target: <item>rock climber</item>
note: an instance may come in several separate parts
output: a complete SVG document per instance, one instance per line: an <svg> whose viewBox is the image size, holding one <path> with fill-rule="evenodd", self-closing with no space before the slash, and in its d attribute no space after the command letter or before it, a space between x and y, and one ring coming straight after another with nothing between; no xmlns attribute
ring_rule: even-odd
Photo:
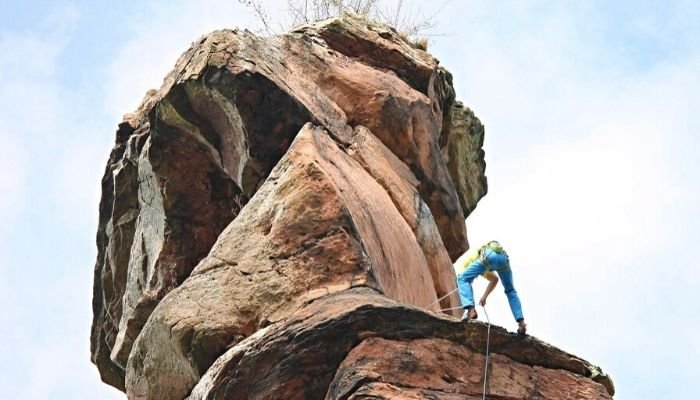
<svg viewBox="0 0 700 400"><path fill-rule="evenodd" d="M472 283L475 278L481 274L490 282L479 302L480 306L485 306L487 298L499 282L499 277L503 284L508 301L513 315L518 324L518 334L525 334L527 328L523 315L520 301L513 283L513 277L507 253L497 241L491 241L481 246L470 249L457 259L454 265L457 278L457 284L462 306L465 310L461 319L468 321L478 317L475 307Z"/></svg>

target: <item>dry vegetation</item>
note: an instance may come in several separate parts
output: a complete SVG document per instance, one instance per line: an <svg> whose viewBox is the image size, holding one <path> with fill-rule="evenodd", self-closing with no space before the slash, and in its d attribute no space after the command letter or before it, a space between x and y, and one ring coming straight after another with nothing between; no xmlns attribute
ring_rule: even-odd
<svg viewBox="0 0 700 400"><path fill-rule="evenodd" d="M311 23L339 15L344 12L351 12L392 26L403 36L419 48L426 49L428 44L427 32L435 26L434 18L446 7L450 0L444 0L437 3L431 13L426 14L420 5L416 6L413 1L395 0L287 0L286 22L277 21L278 30L273 29L274 22L260 0L237 0L242 4L252 10L262 25L264 33L269 34L287 30L298 25Z"/></svg>

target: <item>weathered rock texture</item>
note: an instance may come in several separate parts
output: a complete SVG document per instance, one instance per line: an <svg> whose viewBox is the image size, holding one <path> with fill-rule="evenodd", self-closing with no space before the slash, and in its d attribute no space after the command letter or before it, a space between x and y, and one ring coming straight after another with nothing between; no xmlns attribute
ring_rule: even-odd
<svg viewBox="0 0 700 400"><path fill-rule="evenodd" d="M105 382L126 392L130 399L345 398L452 398L477 395L484 329L479 324L467 326L420 310L444 297L433 309L459 307L451 261L468 248L464 219L486 193L483 154L483 127L473 113L455 101L451 75L439 67L436 59L406 42L393 29L347 15L275 37L260 38L247 31L219 30L199 40L182 56L159 90L149 92L141 106L121 123L103 180L93 298L92 358ZM603 386L609 379L581 360L529 338L517 338L496 329L489 393L500 398L560 398L564 390L580 398L609 397ZM464 374L454 376L455 364Z"/></svg>
<svg viewBox="0 0 700 400"><path fill-rule="evenodd" d="M220 357L192 391L188 399L362 399L419 398L442 399L482 398L487 327L480 323L466 324L397 303L367 289L353 289L317 300L292 315L283 323L270 326L234 346ZM520 399L611 399L612 382L595 367L583 360L530 337L518 336L492 326L490 334L489 376L487 380L487 395L491 398Z"/></svg>
<svg viewBox="0 0 700 400"><path fill-rule="evenodd" d="M452 109L451 124L451 129L446 137L447 145L443 147L443 155L447 164L450 175L457 189L461 206L466 216L472 212L479 201L487 193L487 181L485 173L485 164L483 147L484 137L484 127L472 111L460 102L456 102Z"/></svg>
<svg viewBox="0 0 700 400"><path fill-rule="evenodd" d="M377 178L373 177L356 161L342 150L324 131L309 124L300 132L292 145L262 186L238 216L221 235L208 256L196 267L189 279L162 300L137 339L127 366L127 391L137 396L177 390L172 398L183 398L215 359L230 346L253 333L263 325L281 320L310 300L355 286L373 287L393 298L418 306L430 305L437 299L433 275L442 281L443 290L449 289L450 263L446 254L433 274L411 227L393 204L391 197L377 181L390 179L393 171L377 169ZM413 187L407 184L400 196L411 195L419 203L420 198ZM165 363L171 366L155 376L146 372ZM362 153L365 145L355 147L355 152ZM430 212L423 216L431 223Z"/></svg>

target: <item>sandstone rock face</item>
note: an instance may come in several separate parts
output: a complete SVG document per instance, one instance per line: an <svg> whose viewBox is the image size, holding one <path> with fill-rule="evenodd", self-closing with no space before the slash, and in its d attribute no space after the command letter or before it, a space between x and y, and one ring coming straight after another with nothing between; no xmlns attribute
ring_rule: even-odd
<svg viewBox="0 0 700 400"><path fill-rule="evenodd" d="M472 212L480 199L486 195L488 186L485 174L485 164L483 147L484 137L484 127L472 111L460 102L456 102L452 110L450 133L447 137L447 142L443 149L443 155L447 164L450 175L457 189L461 206L466 217Z"/></svg>
<svg viewBox="0 0 700 400"><path fill-rule="evenodd" d="M126 392L129 399L340 398L466 398L477 395L484 329L480 324L463 325L450 318L459 315L452 260L468 248L464 219L486 193L483 156L483 127L469 110L455 102L451 76L432 56L411 46L393 30L349 14L280 36L262 39L247 31L223 30L206 35L185 52L158 91L150 91L137 111L124 117L102 181L93 300L92 358L105 382ZM516 338L500 329L492 339L494 353L489 393L504 398L560 398L562 384L584 397L613 392L608 378L584 361L529 338ZM440 316L427 313L427 307L447 310ZM463 375L449 372L457 364Z"/></svg>
<svg viewBox="0 0 700 400"><path fill-rule="evenodd" d="M328 46L342 54L340 63L329 63L328 68L318 82L320 87L344 112L350 125L365 125L420 178L419 190L435 216L444 244L453 260L466 250L466 231L463 223L464 213L455 201L458 197L440 150L440 143L444 116L449 115L454 101L454 91L445 71L439 68L437 60L422 51L415 49L399 38L394 30L389 28L360 21L346 15L312 27L301 28L299 31L309 36L322 38Z"/></svg>
<svg viewBox="0 0 700 400"><path fill-rule="evenodd" d="M430 267L411 227L393 204L391 197L376 180L389 180L382 168L375 168L376 179L336 144L324 130L306 125L263 185L237 217L221 235L208 256L196 267L189 279L162 300L139 336L129 359L126 376L127 392L135 398L154 398L156 393L172 393L166 398L183 398L223 350L267 324L277 322L313 299L356 286L374 287L391 297L419 307L433 303L437 298ZM434 274L446 285L453 276L449 259L445 253ZM424 208L414 187L408 185L395 196L410 196ZM410 208L413 226L432 223L416 221L417 212ZM164 365L170 366L156 374L147 373ZM355 146L355 152L361 154L367 146ZM365 130L365 142L371 141L371 134ZM375 144L382 152L381 143L375 140Z"/></svg>
<svg viewBox="0 0 700 400"><path fill-rule="evenodd" d="M311 121L323 127L340 146L351 146L354 126L365 124L377 130L380 139L416 177L413 183L428 206L416 209L437 223L440 239L428 234L420 238L432 263L431 273L438 282L438 293L445 293L452 279L435 275L436 263L445 264L443 247L453 259L468 246L461 207L438 146L443 122L443 109L451 108L450 88L434 58L411 47L391 30L383 29L381 36L365 38L358 49L349 44L377 27L346 15L335 24L307 27L301 32L263 40L245 31L217 31L198 41L180 59L158 92L150 92L138 111L125 117L103 180L93 308L92 356L106 381L122 389L127 359L134 341L156 305L167 292L180 285L209 250L225 226L231 222L277 164L304 123ZM388 55L375 67L364 63L374 52ZM329 26L355 33L331 38ZM428 228L423 224L411 228L422 234ZM348 55L336 50L351 46ZM368 107L354 109L357 103ZM406 80L398 78L392 67Z"/></svg>
<svg viewBox="0 0 700 400"><path fill-rule="evenodd" d="M123 371L133 341L153 309L164 294L184 281L198 261L207 254L219 234L240 209L245 198L242 192L221 167L208 146L197 133L175 133L157 116L151 129L132 130L129 125L123 123L118 134L120 140L112 153L103 182L103 193L98 240L98 258L95 280L93 339L93 360L105 368L103 374L108 382L123 387ZM188 164L176 162L181 157L188 160Z"/></svg>
<svg viewBox="0 0 700 400"><path fill-rule="evenodd" d="M467 324L399 304L367 289L353 289L322 298L293 314L284 323L271 326L239 343L219 358L192 391L188 399L269 399L273 398L296 399L317 398L334 399L391 398L422 399L426 398L449 399L482 398L487 326L480 323ZM530 337L521 337L499 328L491 328L490 374L487 383L487 396L494 398L523 399L611 399L606 386L612 387L609 378L598 375L598 382L591 378L598 373L597 368L580 359Z"/></svg>

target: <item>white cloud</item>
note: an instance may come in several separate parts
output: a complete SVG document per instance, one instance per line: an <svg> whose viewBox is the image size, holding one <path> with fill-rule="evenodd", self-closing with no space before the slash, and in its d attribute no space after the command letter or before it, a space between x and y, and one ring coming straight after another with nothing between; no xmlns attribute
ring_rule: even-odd
<svg viewBox="0 0 700 400"><path fill-rule="evenodd" d="M90 266L92 254L78 247L70 249L64 247L71 236L81 234L71 230L77 215L89 208L96 214L96 201L85 201L85 187L99 186L99 176L90 176L90 184L77 179L78 175L90 175L91 166L103 164L92 159L98 153L102 159L107 148L95 153L83 137L89 136L83 128L90 116L81 93L68 89L62 80L60 69L61 58L80 18L76 8L61 7L44 20L37 16L37 24L15 32L0 30L0 73L5 78L0 81L0 146L3 152L0 162L0 300L5 305L0 336L6 345L0 353L0 362L4 367L0 379L5 397L33 399L60 398L95 398L94 393L101 393L98 398L121 398L101 384L95 367L89 363L89 332L92 277ZM70 264L76 259L85 264L83 269ZM95 225L90 226L89 239L94 237Z"/></svg>
<svg viewBox="0 0 700 400"><path fill-rule="evenodd" d="M0 159L0 194L0 222L4 226L0 230L0 234L8 234L4 231L21 210L26 190L25 188L27 155L25 150L21 144L7 131L0 125L0 145L3 150L3 155Z"/></svg>
<svg viewBox="0 0 700 400"><path fill-rule="evenodd" d="M259 25L252 13L236 1L228 0L207 0L198 2L180 1L157 1L141 7L127 23L132 34L119 49L115 49L115 58L108 71L105 92L107 96L106 102L109 113L120 116L135 109L149 88L159 88L165 75L172 69L180 55L188 48L190 44L211 31L218 29L241 27L253 30ZM278 12L279 2L268 1L269 10L272 16Z"/></svg>
<svg viewBox="0 0 700 400"><path fill-rule="evenodd" d="M55 60L58 50L54 43L45 41L35 35L19 35L0 31L0 54L6 55L0 58L0 75L7 78L0 80L0 144L4 153L0 160L0 218L3 222L3 232L9 225L10 219L16 218L23 206L26 194L26 182L30 160L31 139L37 137L52 127L55 117L53 112L56 102L51 89L51 78L54 74ZM32 54L33 62L25 62L28 54Z"/></svg>
<svg viewBox="0 0 700 400"><path fill-rule="evenodd" d="M0 300L5 304L14 304L5 308L2 337L5 343L12 343L0 355L0 361L6 368L0 376L0 384L6 397L34 400L55 398L60 399L85 399L98 397L102 399L124 399L124 394L101 383L97 370L89 361L89 346L86 339L89 335L90 305L80 287L90 287L93 278L80 268L55 280L37 278L31 282L16 282L11 289L0 291ZM42 299L38 303L26 299Z"/></svg>
<svg viewBox="0 0 700 400"><path fill-rule="evenodd" d="M478 15L453 11L452 15L469 15L462 23L474 31L455 43L433 44L438 56L454 74L459 97L472 107L486 126L486 151L489 192L467 222L470 241L475 244L496 237L509 248L517 286L533 334L613 371L613 376L624 388L618 398L659 389L662 373L642 370L630 364L648 359L658 364L692 368L653 343L664 343L677 330L692 332L699 328L690 299L700 290L690 249L698 236L700 164L695 153L700 141L696 112L700 103L700 52L679 54L669 49L645 49L651 54L673 54L665 59L629 59L620 49L620 37L614 47L608 46L609 29L592 8L575 10L561 8L523 8L522 14L491 18L501 11L481 2ZM489 306L492 321L514 328L505 297L497 293ZM644 374L645 386L630 388L637 372ZM655 16L650 21L667 27L670 23ZM666 44L667 31L655 45Z"/></svg>
<svg viewBox="0 0 700 400"><path fill-rule="evenodd" d="M56 134L65 125L61 115L69 105L65 98L67 94L60 85L57 73L60 54L64 51L80 16L77 9L71 6L61 6L31 29L18 32L0 30L0 73L5 79L0 80L0 145L3 151L0 164L0 217L4 222L4 229L10 226L8 218L17 218L30 198L28 182L34 171L43 170L43 163L49 162L46 156L52 153L51 147L59 147L64 138Z"/></svg>
<svg viewBox="0 0 700 400"><path fill-rule="evenodd" d="M110 149L104 145L105 143L97 140L72 141L67 143L70 150L63 153L54 166L51 172L52 178L50 188L53 194L56 205L61 211L56 217L56 221L62 223L68 229L73 231L88 232L96 230L98 223L98 210L101 191L101 180ZM89 234L90 239L95 235Z"/></svg>

